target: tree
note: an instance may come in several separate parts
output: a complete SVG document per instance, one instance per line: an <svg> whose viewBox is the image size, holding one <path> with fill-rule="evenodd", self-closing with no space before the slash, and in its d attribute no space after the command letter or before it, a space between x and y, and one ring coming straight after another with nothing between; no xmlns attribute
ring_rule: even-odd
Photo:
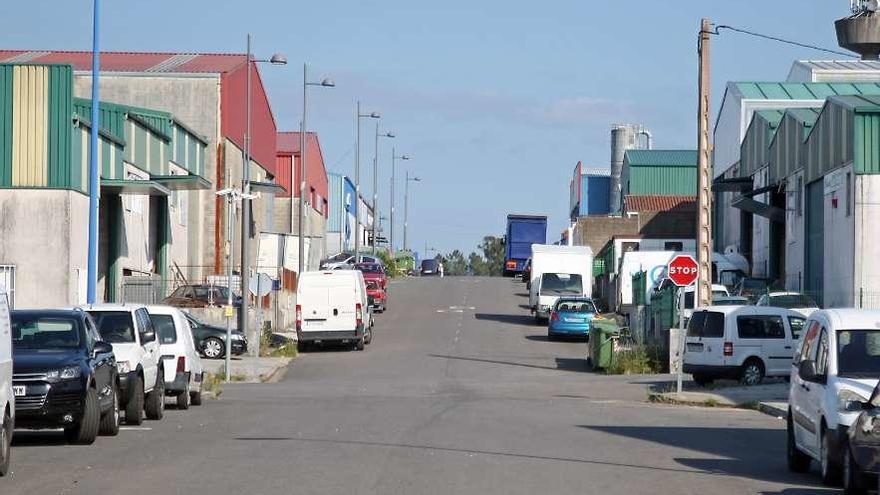
<svg viewBox="0 0 880 495"><path fill-rule="evenodd" d="M463 253L456 249L445 257L444 266L444 275L459 276L466 275L468 271L468 265Z"/></svg>
<svg viewBox="0 0 880 495"><path fill-rule="evenodd" d="M468 258L468 265L469 265L471 274L475 276L486 276L490 274L488 265L484 258L479 254L475 252L471 252Z"/></svg>
<svg viewBox="0 0 880 495"><path fill-rule="evenodd" d="M500 276L503 274L505 258L506 254L505 249L505 243L503 238L492 236L486 236L480 245L487 268L486 275L493 276Z"/></svg>

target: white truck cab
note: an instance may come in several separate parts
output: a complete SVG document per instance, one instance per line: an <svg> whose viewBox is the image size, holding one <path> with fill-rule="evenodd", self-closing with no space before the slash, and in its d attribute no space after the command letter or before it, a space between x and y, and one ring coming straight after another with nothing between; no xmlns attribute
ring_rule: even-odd
<svg viewBox="0 0 880 495"><path fill-rule="evenodd" d="M165 385L163 371L160 366L161 354L156 332L146 306L131 304L102 304L83 307L94 319L103 340L111 344L116 357L121 393L121 404L125 409L126 423L140 425L143 419L142 412L146 412L147 419L160 420L164 414Z"/></svg>
<svg viewBox="0 0 880 495"><path fill-rule="evenodd" d="M13 367L12 358L12 340L10 318L10 312L7 295L0 285L0 476L4 476L9 472L12 436L14 428L15 410L14 394L12 386Z"/></svg>
<svg viewBox="0 0 880 495"><path fill-rule="evenodd" d="M789 469L798 472L808 471L811 459L819 462L823 481L830 484L839 481L847 439L847 430L853 424L871 395L880 375L880 310L830 309L813 312L807 321L798 351L792 362L790 378L789 407L787 418L787 454Z"/></svg>

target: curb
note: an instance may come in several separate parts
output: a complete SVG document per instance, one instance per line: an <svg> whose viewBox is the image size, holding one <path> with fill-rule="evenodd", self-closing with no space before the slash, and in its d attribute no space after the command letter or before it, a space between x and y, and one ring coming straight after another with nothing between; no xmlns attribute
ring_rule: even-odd
<svg viewBox="0 0 880 495"><path fill-rule="evenodd" d="M757 410L763 413L774 417L781 418L785 418L787 415L787 411L768 403L762 402L757 403Z"/></svg>

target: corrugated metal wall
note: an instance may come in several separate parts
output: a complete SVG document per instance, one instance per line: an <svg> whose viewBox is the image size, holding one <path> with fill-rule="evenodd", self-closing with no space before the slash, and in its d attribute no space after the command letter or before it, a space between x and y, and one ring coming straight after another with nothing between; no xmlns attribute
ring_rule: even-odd
<svg viewBox="0 0 880 495"><path fill-rule="evenodd" d="M880 113L859 113L855 115L854 138L854 146L855 150L854 163L854 169L857 174L880 174Z"/></svg>
<svg viewBox="0 0 880 495"><path fill-rule="evenodd" d="M750 124L745 137L741 146L741 155L739 172L741 177L747 177L752 176L755 172L768 164L770 155L769 152L769 145L776 128L776 122L772 122L765 118L760 113L756 113Z"/></svg>
<svg viewBox="0 0 880 495"><path fill-rule="evenodd" d="M829 171L844 165L853 159L853 142L852 137L854 113L852 109L833 100L829 100L823 109L807 141L806 173L805 182L808 183L821 178Z"/></svg>
<svg viewBox="0 0 880 495"><path fill-rule="evenodd" d="M69 179L71 99L72 89L72 72L70 66L0 65L0 187L66 187Z"/></svg>
<svg viewBox="0 0 880 495"><path fill-rule="evenodd" d="M343 217L345 213L343 182L343 176L338 174L328 174L328 183L329 195L328 204L329 216L327 226L327 232L341 232L343 225Z"/></svg>
<svg viewBox="0 0 880 495"><path fill-rule="evenodd" d="M697 190L697 176L696 167L670 166L631 166L629 170L629 195L695 195Z"/></svg>

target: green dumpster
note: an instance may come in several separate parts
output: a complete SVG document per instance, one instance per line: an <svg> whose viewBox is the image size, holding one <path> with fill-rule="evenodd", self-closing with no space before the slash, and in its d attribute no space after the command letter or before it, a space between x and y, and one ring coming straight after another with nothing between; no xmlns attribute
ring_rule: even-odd
<svg viewBox="0 0 880 495"><path fill-rule="evenodd" d="M594 319L591 323L590 333L587 348L587 364L594 369L606 369L612 364L614 341L619 335L619 328L614 320L598 319Z"/></svg>

